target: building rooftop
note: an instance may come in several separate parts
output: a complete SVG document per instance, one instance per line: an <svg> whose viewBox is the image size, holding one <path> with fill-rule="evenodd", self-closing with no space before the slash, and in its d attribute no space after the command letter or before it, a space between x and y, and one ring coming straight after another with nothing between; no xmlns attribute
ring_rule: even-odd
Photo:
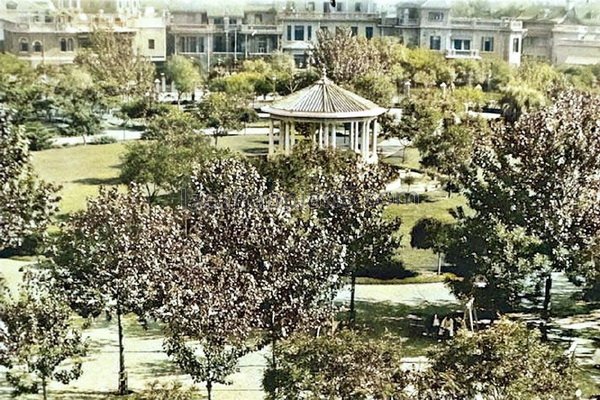
<svg viewBox="0 0 600 400"><path fill-rule="evenodd" d="M262 111L275 116L298 118L321 119L343 119L367 117L373 117L385 113L385 109L370 101L354 93L340 87L324 76L321 79L311 86L290 95L278 101L267 107L263 107Z"/></svg>

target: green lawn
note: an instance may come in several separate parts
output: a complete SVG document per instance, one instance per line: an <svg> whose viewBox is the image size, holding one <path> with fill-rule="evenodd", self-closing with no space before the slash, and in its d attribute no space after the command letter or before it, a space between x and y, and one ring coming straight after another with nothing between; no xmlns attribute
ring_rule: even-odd
<svg viewBox="0 0 600 400"><path fill-rule="evenodd" d="M218 147L224 148L228 148L232 150L249 156L267 154L268 152L268 135L240 135L238 136L229 136L219 137L218 142Z"/></svg>
<svg viewBox="0 0 600 400"><path fill-rule="evenodd" d="M449 198L442 192L436 193L430 193L427 200L417 204L394 204L387 207L386 214L389 217L399 217L402 222L400 233L402 236L402 246L399 250L399 254L400 258L404 263L405 268L419 273L431 273L437 271L437 256L430 250L413 249L410 245L410 232L417 220L427 217L437 218L443 221L452 222L453 218L448 211L460 206L466 206L466 199L462 196L454 195Z"/></svg>
<svg viewBox="0 0 600 400"><path fill-rule="evenodd" d="M33 153L33 164L39 175L45 180L61 186L61 200L59 206L61 214L67 214L84 208L86 198L96 196L101 185L114 185L118 183L117 178L119 174L120 157L124 152L124 144L119 143L104 145L98 145L76 146L52 149Z"/></svg>
<svg viewBox="0 0 600 400"><path fill-rule="evenodd" d="M118 184L120 157L124 154L126 145L122 143L99 145L75 146L52 149L33 153L33 164L38 173L44 180L61 186L60 196L59 213L64 215L84 208L87 198L97 195L99 187L103 185L114 185ZM228 136L219 138L218 146L248 155L266 154L268 147L268 140L266 135L242 135L240 136Z"/></svg>
<svg viewBox="0 0 600 400"><path fill-rule="evenodd" d="M413 170L417 170L421 169L420 158L419 152L416 148L408 147L403 149L393 155L382 160L384 162L391 165L409 169Z"/></svg>

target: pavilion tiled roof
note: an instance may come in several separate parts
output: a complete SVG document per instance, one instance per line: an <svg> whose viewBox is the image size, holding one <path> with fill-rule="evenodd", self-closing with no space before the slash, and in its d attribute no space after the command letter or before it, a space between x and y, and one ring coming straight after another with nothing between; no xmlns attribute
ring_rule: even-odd
<svg viewBox="0 0 600 400"><path fill-rule="evenodd" d="M275 116L308 118L335 119L370 117L379 115L387 110L370 101L350 91L340 87L324 76L313 85L290 95L262 109L265 112Z"/></svg>

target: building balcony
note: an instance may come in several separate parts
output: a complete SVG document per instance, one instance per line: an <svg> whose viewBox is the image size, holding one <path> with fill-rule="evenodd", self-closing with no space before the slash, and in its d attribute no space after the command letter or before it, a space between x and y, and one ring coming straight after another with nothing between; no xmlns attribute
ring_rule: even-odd
<svg viewBox="0 0 600 400"><path fill-rule="evenodd" d="M468 18L453 17L450 21L453 28L467 28L479 30L494 30L498 29L521 30L523 29L522 21L503 19L490 19Z"/></svg>
<svg viewBox="0 0 600 400"><path fill-rule="evenodd" d="M445 57L448 59L481 59L481 57L479 53L479 50L466 50L448 49L447 51L446 49Z"/></svg>
<svg viewBox="0 0 600 400"><path fill-rule="evenodd" d="M176 34L187 34L208 33L216 32L215 25L207 24L173 24L169 26L170 32Z"/></svg>
<svg viewBox="0 0 600 400"><path fill-rule="evenodd" d="M333 12L327 13L304 11L298 11L296 12L288 12L279 16L279 20L290 21L303 21L307 20L314 21L354 21L358 22L363 21L371 21L380 19L380 13L354 12Z"/></svg>
<svg viewBox="0 0 600 400"><path fill-rule="evenodd" d="M283 25L249 25L245 24L240 26L241 27L239 32L243 34L258 35L283 35Z"/></svg>
<svg viewBox="0 0 600 400"><path fill-rule="evenodd" d="M414 27L419 25L419 20L414 18L398 18L395 25L398 27Z"/></svg>

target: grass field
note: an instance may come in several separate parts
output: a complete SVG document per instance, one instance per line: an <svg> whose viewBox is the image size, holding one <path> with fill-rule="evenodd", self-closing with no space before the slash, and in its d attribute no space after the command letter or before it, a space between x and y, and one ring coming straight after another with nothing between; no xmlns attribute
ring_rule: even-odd
<svg viewBox="0 0 600 400"><path fill-rule="evenodd" d="M120 157L124 152L125 148L121 142L117 144L77 146L52 149L33 153L33 164L38 173L44 180L61 186L61 200L59 206L60 214L67 214L85 207L86 198L97 195L100 185L113 185L118 184Z"/></svg>
<svg viewBox="0 0 600 400"><path fill-rule="evenodd" d="M77 146L58 148L33 153L33 164L39 175L45 180L61 186L61 200L59 206L59 214L64 215L84 208L87 198L97 195L99 187L103 185L118 185L119 167L121 162L120 157L126 152L126 145L122 143L116 144ZM265 154L268 148L268 140L266 136L260 135L250 135L246 136L228 136L219 138L218 143L219 147L228 148L247 155Z"/></svg>

